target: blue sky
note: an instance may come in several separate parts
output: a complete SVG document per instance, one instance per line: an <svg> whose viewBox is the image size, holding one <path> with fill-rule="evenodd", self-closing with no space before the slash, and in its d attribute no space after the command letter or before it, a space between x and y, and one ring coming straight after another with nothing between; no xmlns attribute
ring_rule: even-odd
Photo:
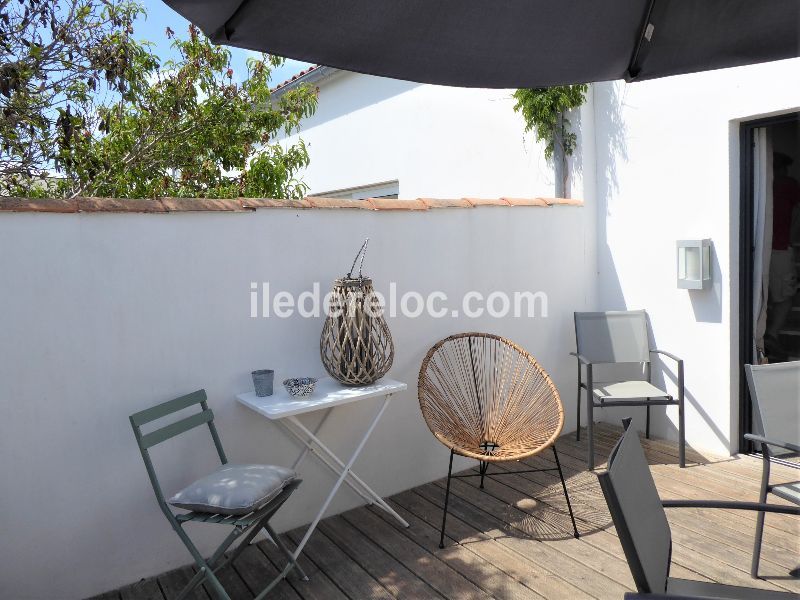
<svg viewBox="0 0 800 600"><path fill-rule="evenodd" d="M147 19L141 18L135 23L135 37L140 40L146 40L154 43L156 53L163 61L172 55L170 43L165 34L165 29L169 27L181 36L186 37L189 22L162 2L158 0L140 0L147 11ZM274 70L272 77L273 83L277 84L289 78L310 65L306 63L289 59L281 68ZM248 57L258 55L251 51L234 48L230 48L232 55L232 63L235 79L241 80L246 72L246 61Z"/></svg>

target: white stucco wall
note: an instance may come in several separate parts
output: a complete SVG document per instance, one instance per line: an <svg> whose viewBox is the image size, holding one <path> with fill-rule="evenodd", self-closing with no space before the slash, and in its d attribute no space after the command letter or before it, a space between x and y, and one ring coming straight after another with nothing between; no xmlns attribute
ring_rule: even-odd
<svg viewBox="0 0 800 600"><path fill-rule="evenodd" d="M467 89L418 84L353 73L340 73L320 84L319 105L316 115L304 121L300 135L308 144L312 163L304 174L312 194L398 179L401 198L434 197L553 197L554 184L552 168L545 159L542 146L535 143L533 134L524 134L523 118L513 110L512 90ZM594 158L591 145L584 145L572 161L572 193L574 197L584 198L583 178L593 179ZM578 136L592 137L592 110L584 110L573 119ZM287 143L295 140L297 135L287 138Z"/></svg>
<svg viewBox="0 0 800 600"><path fill-rule="evenodd" d="M585 241L596 248L600 295L595 310L646 308L650 313L654 345L678 353L686 362L688 441L696 448L713 452L736 451L738 430L738 282L739 122L800 108L800 60L796 59L631 84L595 83L576 123L580 140L573 166L572 197L581 197L597 212L598 226ZM311 146L312 163L305 175L313 193L398 178L401 197L549 195L553 193L552 169L530 135L523 137L521 117L513 112L511 90L473 90L413 84L354 74L340 74L320 86L320 111L305 123L301 135ZM675 240L708 237L713 240L714 287L705 293L680 290L675 285ZM677 410L655 408L654 433L676 438ZM617 422L622 411L611 409L598 417ZM671 368L663 381L672 390L676 371Z"/></svg>
<svg viewBox="0 0 800 600"><path fill-rule="evenodd" d="M236 403L234 394L251 389L250 370L274 367L277 382L288 376L324 374L317 352L322 319L250 318L250 282L269 281L273 289L298 293L321 281L323 291L347 270L362 239L371 238L365 269L382 292L395 280L400 292L442 290L457 301L468 290L545 291L549 298L549 318L390 318L397 353L390 376L409 383L409 390L394 400L355 468L380 493L388 495L446 474L448 452L427 432L416 401L415 384L423 354L438 339L459 331L484 330L511 337L532 352L552 375L567 404L567 429L573 425L574 366L566 354L572 347L572 311L595 307L594 248L585 244L594 228L595 211L578 207L522 208L489 207L406 212L271 209L248 213L115 214L50 214L0 213L0 397L4 413L0 425L0 530L4 552L0 567L0 597L16 599L82 598L190 562L189 556L156 506L128 421L128 414L201 387L207 390L230 461L291 464L299 449L275 426ZM214 465L213 446L204 428L154 449L165 491L176 490ZM309 522L332 483L330 474L311 460L301 469L305 482L276 520L280 530ZM347 453L375 410L374 403L336 409L322 433L336 452ZM219 539L219 527L193 526L207 550ZM361 500L344 487L333 507L334 513L356 505Z"/></svg>
<svg viewBox="0 0 800 600"><path fill-rule="evenodd" d="M356 468L380 493L389 494L443 475L448 457L423 425L413 390L419 363L432 342L458 330L486 330L509 336L530 350L553 376L567 407L567 429L574 423L573 311L646 307L651 317L655 344L686 360L688 442L697 448L720 452L735 447L738 393L736 354L738 305L738 123L743 119L800 109L800 59L628 85L596 84L580 119L581 143L572 195L586 199L586 208L489 208L402 212L261 210L254 214L96 215L0 214L0 393L4 410L0 431L0 531L7 551L0 563L0 596L12 598L78 598L189 562L188 556L156 507L126 418L131 412L200 387L207 388L231 460L290 463L298 449L279 430L235 403L234 394L250 388L249 372L254 368L275 367L277 376L322 372L317 349L321 320L249 318L250 281L264 281L296 293L343 273L362 238L372 237L367 269L383 291L393 279L401 290L444 291L454 298L469 290L546 291L550 299L548 319L391 319L397 351L392 377L409 382L412 389L394 402ZM305 125L302 135L311 145L312 165L306 175L313 192L399 179L401 197L551 196L553 180L540 148L525 138L508 91L461 90L345 75L322 88L319 113ZM714 241L714 288L703 293L675 288L675 239L709 237ZM164 488L175 489L210 466L213 454L200 430L162 451ZM330 483L329 473L309 462L304 469L305 483L278 521L282 530L309 521ZM344 452L374 407L367 405L340 409L325 428L335 449ZM654 433L675 437L673 409L655 412ZM333 508L339 512L359 500L345 490ZM209 547L215 528L194 527ZM616 421L621 411L609 411L603 418Z"/></svg>
<svg viewBox="0 0 800 600"><path fill-rule="evenodd" d="M688 440L693 446L714 451L736 450L738 423L738 367L739 181L739 123L744 120L800 109L800 60L795 59L740 68L694 74L634 84L608 83L593 85L597 167L598 248L600 309L648 309L656 345L686 359ZM708 291L678 290L675 283L675 240L711 237L713 244L713 289ZM668 409L669 423L658 417L654 422L656 434L676 438L677 410ZM606 418L617 419L620 413L608 411Z"/></svg>

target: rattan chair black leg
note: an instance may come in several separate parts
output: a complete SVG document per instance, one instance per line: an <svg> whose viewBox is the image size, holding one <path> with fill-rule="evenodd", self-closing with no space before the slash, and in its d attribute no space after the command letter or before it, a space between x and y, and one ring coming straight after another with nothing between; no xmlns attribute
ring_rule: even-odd
<svg viewBox="0 0 800 600"><path fill-rule="evenodd" d="M484 481L486 474L488 470L489 463L487 462L482 462L484 461L480 462L480 489L484 489Z"/></svg>
<svg viewBox="0 0 800 600"><path fill-rule="evenodd" d="M567 488L560 463L555 445L553 445L552 448L560 479L565 496L569 513L573 527L574 535L575 538L580 538L573 512Z"/></svg>
<svg viewBox="0 0 800 600"><path fill-rule="evenodd" d="M448 506L449 498L453 459L454 453L451 449L450 455L448 473L443 514L442 525L440 538L439 549L444 548L444 542L445 530Z"/></svg>

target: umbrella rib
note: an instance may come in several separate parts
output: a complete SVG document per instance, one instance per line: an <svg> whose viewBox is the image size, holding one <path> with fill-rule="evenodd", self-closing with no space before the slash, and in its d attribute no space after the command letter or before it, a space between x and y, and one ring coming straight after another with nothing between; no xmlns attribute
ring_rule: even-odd
<svg viewBox="0 0 800 600"><path fill-rule="evenodd" d="M650 42L650 38L648 34L648 29L651 23L651 18L654 8L655 0L649 0L648 6L641 26L637 44L628 66L628 74L630 79L635 79L641 69L641 65L639 65L639 58L645 41Z"/></svg>

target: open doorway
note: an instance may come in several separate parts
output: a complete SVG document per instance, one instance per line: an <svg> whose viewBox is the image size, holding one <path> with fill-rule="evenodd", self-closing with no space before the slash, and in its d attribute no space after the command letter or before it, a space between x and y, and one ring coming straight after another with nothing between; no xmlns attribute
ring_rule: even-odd
<svg viewBox="0 0 800 600"><path fill-rule="evenodd" d="M744 123L741 132L742 181L740 268L741 315L740 345L740 451L751 451L742 436L751 429L752 417L750 400L743 368L744 363L760 364L800 360L800 112Z"/></svg>

